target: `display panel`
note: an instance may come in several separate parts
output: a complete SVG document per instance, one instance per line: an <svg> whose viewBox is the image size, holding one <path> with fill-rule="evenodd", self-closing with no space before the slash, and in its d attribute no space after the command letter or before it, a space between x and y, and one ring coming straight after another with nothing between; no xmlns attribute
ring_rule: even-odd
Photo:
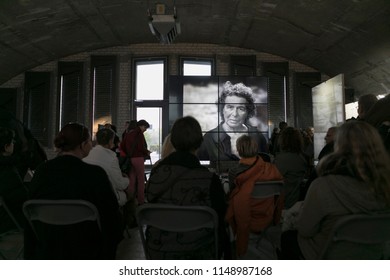
<svg viewBox="0 0 390 280"><path fill-rule="evenodd" d="M259 152L267 152L268 120L268 79L265 77L196 77L170 76L169 85L169 122L171 127L178 117L190 115L197 119L201 125L204 136L204 143L197 154L201 160L208 160L212 162L227 161L235 161L239 159L235 143L238 137L244 134L250 135L255 138L259 146Z"/></svg>

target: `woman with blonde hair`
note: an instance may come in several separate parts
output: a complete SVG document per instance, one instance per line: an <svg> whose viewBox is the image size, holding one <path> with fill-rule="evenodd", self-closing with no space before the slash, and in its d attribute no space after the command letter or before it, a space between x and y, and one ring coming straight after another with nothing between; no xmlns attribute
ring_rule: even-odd
<svg viewBox="0 0 390 280"><path fill-rule="evenodd" d="M390 211L390 160L378 132L369 124L359 121L349 121L341 126L336 137L334 152L321 160L318 167L319 178L313 181L308 192L299 216L297 225L298 231L298 241L301 252L306 259L317 259L328 238L333 227L339 218L345 216L353 214L366 214L386 211ZM338 256L342 258L354 258L346 251L344 256Z"/></svg>

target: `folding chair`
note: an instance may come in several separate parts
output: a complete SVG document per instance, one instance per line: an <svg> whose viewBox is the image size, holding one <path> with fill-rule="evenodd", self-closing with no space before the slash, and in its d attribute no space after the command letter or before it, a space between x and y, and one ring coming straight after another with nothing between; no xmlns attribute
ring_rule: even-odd
<svg viewBox="0 0 390 280"><path fill-rule="evenodd" d="M95 221L97 224L100 231L101 229L100 220L98 210L93 203L83 200L29 200L24 203L23 208L23 212L35 234L37 233L33 222L38 221L52 225L70 225L80 223L86 221ZM37 236L38 240L39 236Z"/></svg>
<svg viewBox="0 0 390 280"><path fill-rule="evenodd" d="M146 259L149 259L148 249L146 244L145 229L146 226L151 226L165 231L174 232L186 232L204 228L209 228L214 229L215 258L218 259L218 217L216 213L212 208L205 206L181 206L165 204L160 204L148 203L138 207L136 215L138 224L139 231Z"/></svg>
<svg viewBox="0 0 390 280"><path fill-rule="evenodd" d="M29 200L24 203L23 210L31 229L26 229L27 237L25 258L54 259L90 259L99 258L99 252L103 249L100 237L101 233L101 227L99 214L95 205L90 202L83 200Z"/></svg>
<svg viewBox="0 0 390 280"><path fill-rule="evenodd" d="M277 208L282 190L283 185L283 181L266 181L262 182L256 182L253 188L251 195L252 199L264 200L273 199L272 212L274 221L264 229L261 233L255 234L250 234L247 251L245 255L240 257L240 259L277 259L277 248L280 248L281 230L281 226L279 223L275 223L276 217L280 217L281 213L281 207Z"/></svg>
<svg viewBox="0 0 390 280"><path fill-rule="evenodd" d="M23 229L20 225L7 206L3 198L0 195L0 207L2 207L5 211L5 212L12 221L16 227L16 229L10 230L0 234L0 240L4 237L15 233L23 235ZM16 259L18 259L21 255L23 251L24 245L23 247L23 243L18 250L16 254ZM5 255L5 253L0 249L0 257L3 259L8 259Z"/></svg>
<svg viewBox="0 0 390 280"><path fill-rule="evenodd" d="M256 182L253 189L251 196L254 198L266 198L274 196L279 196L281 193L283 185L283 181L266 181L264 182Z"/></svg>
<svg viewBox="0 0 390 280"><path fill-rule="evenodd" d="M389 259L390 229L390 213L386 214L374 214L370 215L366 214L355 214L342 217L337 221L327 242L322 252L319 256L319 259Z"/></svg>

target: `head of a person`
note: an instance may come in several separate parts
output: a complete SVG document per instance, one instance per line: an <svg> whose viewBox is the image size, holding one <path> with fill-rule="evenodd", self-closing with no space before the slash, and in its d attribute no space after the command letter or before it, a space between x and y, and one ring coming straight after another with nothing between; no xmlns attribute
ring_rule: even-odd
<svg viewBox="0 0 390 280"><path fill-rule="evenodd" d="M144 132L149 128L150 128L150 125L146 120L142 119L137 122L137 127L139 127L143 133Z"/></svg>
<svg viewBox="0 0 390 280"><path fill-rule="evenodd" d="M326 173L328 169L332 170L345 166L356 179L366 182L369 187L380 197L384 198L390 206L390 158L385 148L381 138L378 132L374 127L367 123L362 121L349 121L338 127L334 145L334 153L325 157L319 162L319 175Z"/></svg>
<svg viewBox="0 0 390 280"><path fill-rule="evenodd" d="M292 127L286 127L281 133L278 139L279 143L278 142L281 151L284 152L301 153L303 149L303 143L304 143L303 139L302 134L299 129Z"/></svg>
<svg viewBox="0 0 390 280"><path fill-rule="evenodd" d="M86 157L89 153L92 148L92 143L90 134L88 128L81 124L77 123L69 123L64 126L57 135L54 140L54 146L58 149L60 153L73 153L77 152L81 157Z"/></svg>
<svg viewBox="0 0 390 280"><path fill-rule="evenodd" d="M201 127L198 121L194 118L190 116L187 116L180 118L175 121L171 130L171 142L174 148L178 151L184 151L195 152L201 145L203 141L203 137Z"/></svg>
<svg viewBox="0 0 390 280"><path fill-rule="evenodd" d="M327 132L324 139L326 144L328 144L334 142L337 131L337 127L330 127L327 131Z"/></svg>
<svg viewBox="0 0 390 280"><path fill-rule="evenodd" d="M97 144L107 148L110 149L114 147L115 132L112 129L108 128L103 128L99 130L98 130L96 134L96 138Z"/></svg>
<svg viewBox="0 0 390 280"><path fill-rule="evenodd" d="M279 121L279 130L281 131L287 127L288 127L287 123L285 121L281 121L280 123Z"/></svg>
<svg viewBox="0 0 390 280"><path fill-rule="evenodd" d="M236 146L238 153L241 158L248 158L255 157L258 153L258 144L255 139L249 136L244 134L238 138L236 142Z"/></svg>
<svg viewBox="0 0 390 280"><path fill-rule="evenodd" d="M8 128L2 127L0 127L0 153L5 156L9 156L13 154L14 149L14 145L15 139L14 141L15 134L16 133L12 130Z"/></svg>
<svg viewBox="0 0 390 280"><path fill-rule="evenodd" d="M246 86L242 83L233 84L228 80L224 85L220 96L217 103L220 114L222 121L226 123L230 127L234 128L239 127L246 123L249 119L255 115L255 108L252 90L251 88Z"/></svg>
<svg viewBox="0 0 390 280"><path fill-rule="evenodd" d="M361 118L365 118L365 116L368 112L378 100L376 96L373 94L371 94L361 95L358 101L358 106L357 111L360 119Z"/></svg>
<svg viewBox="0 0 390 280"><path fill-rule="evenodd" d="M127 127L128 132L129 131L136 128L137 126L137 120L132 120L130 121L129 122L129 123Z"/></svg>

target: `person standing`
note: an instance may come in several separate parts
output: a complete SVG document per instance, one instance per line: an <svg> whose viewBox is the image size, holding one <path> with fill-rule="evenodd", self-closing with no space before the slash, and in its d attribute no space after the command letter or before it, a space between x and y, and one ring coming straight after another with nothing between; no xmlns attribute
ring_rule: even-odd
<svg viewBox="0 0 390 280"><path fill-rule="evenodd" d="M137 127L126 134L124 141L121 142L121 156L126 156L130 158L132 167L129 173L130 182L129 189L129 193L134 194L137 198L139 206L145 202L145 197L144 193L145 187L145 169L144 162L146 157L149 157L151 152L147 148L147 144L144 136L144 132L151 126L147 121L142 119L137 122Z"/></svg>

